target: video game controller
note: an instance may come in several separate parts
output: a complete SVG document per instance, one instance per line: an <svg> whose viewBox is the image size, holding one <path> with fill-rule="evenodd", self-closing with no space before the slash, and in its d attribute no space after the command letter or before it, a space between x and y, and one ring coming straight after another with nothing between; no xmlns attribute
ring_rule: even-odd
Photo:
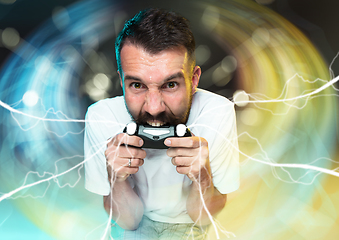
<svg viewBox="0 0 339 240"><path fill-rule="evenodd" d="M130 122L125 128L123 132L128 133L126 134L138 136L142 138L144 142L142 148L161 149L170 148L164 144L164 139L171 137L188 137L192 136L190 130L183 124L179 124L176 126L165 126L155 127L148 125L139 125L134 122Z"/></svg>

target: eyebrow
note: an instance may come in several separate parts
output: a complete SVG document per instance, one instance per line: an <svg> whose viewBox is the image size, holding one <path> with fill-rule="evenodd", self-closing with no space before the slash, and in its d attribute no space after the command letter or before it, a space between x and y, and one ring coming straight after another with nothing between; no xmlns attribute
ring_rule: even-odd
<svg viewBox="0 0 339 240"><path fill-rule="evenodd" d="M173 74L166 78L165 81L166 82L176 78L184 78L184 76L182 72L178 72L178 73Z"/></svg>
<svg viewBox="0 0 339 240"><path fill-rule="evenodd" d="M178 73L173 74L166 78L165 78L164 82L167 82L173 79L178 78L184 78L184 76L182 72L178 72ZM133 80L142 82L142 79L139 78L131 75L126 75L124 78L124 80Z"/></svg>
<svg viewBox="0 0 339 240"><path fill-rule="evenodd" d="M127 74L124 78L124 80L130 80L143 81L139 78L134 76L128 75Z"/></svg>

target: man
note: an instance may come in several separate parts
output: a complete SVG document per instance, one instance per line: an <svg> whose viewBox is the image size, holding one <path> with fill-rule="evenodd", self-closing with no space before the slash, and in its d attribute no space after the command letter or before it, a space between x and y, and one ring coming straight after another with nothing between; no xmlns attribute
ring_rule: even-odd
<svg viewBox="0 0 339 240"><path fill-rule="evenodd" d="M107 212L117 224L112 230L113 235L119 227L125 230L117 238L122 239L203 239L205 230L215 216L225 205L228 193L236 190L239 186L239 178L236 124L233 104L225 98L197 88L201 73L200 67L195 65L195 41L186 19L175 13L157 9L149 9L140 12L125 24L124 28L116 40L116 54L118 66L118 72L124 96L117 97L100 101L89 108L86 116L85 151L86 158L85 175L86 179L85 186L89 191L103 195L104 206ZM155 126L185 124L190 127L193 137L167 138L165 142L169 149L142 149L143 141L139 136L130 136L121 131L130 121Z"/></svg>

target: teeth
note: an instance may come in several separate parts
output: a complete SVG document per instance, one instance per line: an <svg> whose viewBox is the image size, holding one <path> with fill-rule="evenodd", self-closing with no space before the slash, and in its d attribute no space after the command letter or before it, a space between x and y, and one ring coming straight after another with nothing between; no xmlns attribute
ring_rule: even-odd
<svg viewBox="0 0 339 240"><path fill-rule="evenodd" d="M155 127L159 127L164 125L164 123L162 122L153 122L147 121L148 124Z"/></svg>

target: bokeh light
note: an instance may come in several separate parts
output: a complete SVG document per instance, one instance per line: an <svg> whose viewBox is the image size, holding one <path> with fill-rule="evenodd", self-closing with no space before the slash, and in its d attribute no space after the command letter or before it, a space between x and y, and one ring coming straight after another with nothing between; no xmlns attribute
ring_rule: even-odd
<svg viewBox="0 0 339 240"><path fill-rule="evenodd" d="M42 181L39 185L24 189L0 201L0 239L20 239L24 238L41 239L101 239L110 220L102 207L102 197L88 192L84 189L83 168L83 147L84 118L87 107L94 102L104 98L122 94L116 68L114 52L114 39L125 21L139 10L152 4L177 11L190 19L197 43L195 54L203 72L199 86L227 97L235 103L237 118L241 164L241 188L228 196L226 208L217 216L220 238L224 240L228 236L223 230L234 233L238 239L336 239L339 233L338 177L299 167L273 167L272 164L302 164L336 171L338 167L338 89L331 86L316 94L299 98L314 91L331 80L329 65L307 37L296 26L265 6L275 2L271 0L244 0L198 1L187 3L180 1L130 1L87 0L77 2L67 7L58 7L53 10L50 17L27 37L22 37L15 28L10 27L0 30L0 46L14 52L2 67L0 74L0 119L1 138L0 159L0 198L26 184ZM217 239L212 227L209 231L210 239ZM1 0L0 3L17 4L14 0ZM53 176L64 173L55 179L47 180Z"/></svg>
<svg viewBox="0 0 339 240"><path fill-rule="evenodd" d="M26 106L30 107L36 105L39 99L38 95L33 91L28 91L24 94L23 98L23 102Z"/></svg>
<svg viewBox="0 0 339 240"><path fill-rule="evenodd" d="M20 41L20 37L18 32L15 29L11 28L7 28L3 30L1 35L2 43L5 47L10 48L12 48L18 45Z"/></svg>

